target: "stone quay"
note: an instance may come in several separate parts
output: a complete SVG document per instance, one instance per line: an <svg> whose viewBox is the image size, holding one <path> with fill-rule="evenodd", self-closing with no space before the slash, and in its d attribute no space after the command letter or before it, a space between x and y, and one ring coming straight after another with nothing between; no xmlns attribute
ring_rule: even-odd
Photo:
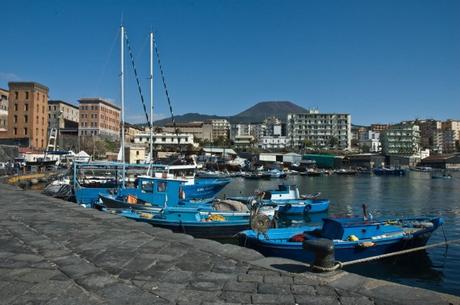
<svg viewBox="0 0 460 305"><path fill-rule="evenodd" d="M310 273L303 264L290 260L264 257L256 251L229 244L222 244L215 241L194 238L184 234L178 234L143 223L138 223L115 215L81 207L76 204L48 197L32 191L25 191L9 185L0 184L0 304L137 304L207 304L342 304L378 305L391 304L460 304L460 297L368 278L342 271L325 274Z"/></svg>

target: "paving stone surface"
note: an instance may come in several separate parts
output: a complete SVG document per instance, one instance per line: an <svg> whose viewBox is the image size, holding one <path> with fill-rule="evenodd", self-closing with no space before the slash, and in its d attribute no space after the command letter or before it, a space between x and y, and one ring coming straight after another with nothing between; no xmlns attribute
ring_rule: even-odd
<svg viewBox="0 0 460 305"><path fill-rule="evenodd" d="M322 275L306 272L305 266L296 262L275 258L265 258L255 251L232 245L224 245L214 241L193 238L187 235L174 233L95 210L83 208L75 204L44 196L35 192L21 190L11 186L0 184L0 304L195 304L200 305L235 304L338 304L342 305L355 304L371 305L388 304L460 304L458 297L367 278L343 272Z"/></svg>

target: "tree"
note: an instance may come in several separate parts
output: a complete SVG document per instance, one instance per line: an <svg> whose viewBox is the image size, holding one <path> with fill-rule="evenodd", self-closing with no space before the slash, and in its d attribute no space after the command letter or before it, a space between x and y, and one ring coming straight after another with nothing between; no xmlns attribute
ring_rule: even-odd
<svg viewBox="0 0 460 305"><path fill-rule="evenodd" d="M337 146L338 142L338 141L337 137L333 136L330 138L329 139L329 145L331 148L335 148Z"/></svg>
<svg viewBox="0 0 460 305"><path fill-rule="evenodd" d="M364 144L361 146L361 148L362 152L367 153L371 152L370 151L370 147L368 145Z"/></svg>

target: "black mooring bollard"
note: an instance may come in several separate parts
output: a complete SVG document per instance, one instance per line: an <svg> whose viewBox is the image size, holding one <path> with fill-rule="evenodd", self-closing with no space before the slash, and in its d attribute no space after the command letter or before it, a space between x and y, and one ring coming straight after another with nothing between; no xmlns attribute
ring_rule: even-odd
<svg viewBox="0 0 460 305"><path fill-rule="evenodd" d="M304 240L303 245L304 250L313 252L315 257L312 268L315 270L321 272L325 272L327 271L321 268L331 268L335 266L334 246L332 241L328 239L320 238L321 239ZM314 268L316 266L320 268Z"/></svg>

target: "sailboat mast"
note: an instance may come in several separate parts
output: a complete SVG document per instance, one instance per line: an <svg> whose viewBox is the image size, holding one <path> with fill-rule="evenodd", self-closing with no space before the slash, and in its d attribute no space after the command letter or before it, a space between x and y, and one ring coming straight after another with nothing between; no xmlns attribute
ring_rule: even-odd
<svg viewBox="0 0 460 305"><path fill-rule="evenodd" d="M153 163L153 119L154 121L153 114L154 107L153 104L153 93L154 95L153 88L153 55L154 39L154 35L152 31L150 34L150 124L150 163Z"/></svg>
<svg viewBox="0 0 460 305"><path fill-rule="evenodd" d="M121 93L120 91L121 97L121 139L122 171L122 187L125 188L125 169L126 171L125 162L125 133L124 122L125 124L124 115L124 60L124 48L125 30L123 25L121 25L121 68L120 77Z"/></svg>

